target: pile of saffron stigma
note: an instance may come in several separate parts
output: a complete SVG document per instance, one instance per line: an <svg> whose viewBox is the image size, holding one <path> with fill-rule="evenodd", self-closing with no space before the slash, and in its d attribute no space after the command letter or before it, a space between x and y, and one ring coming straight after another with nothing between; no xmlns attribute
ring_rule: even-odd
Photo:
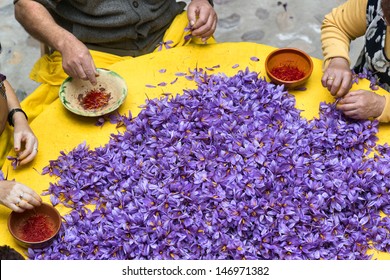
<svg viewBox="0 0 390 280"><path fill-rule="evenodd" d="M274 76L279 79L283 81L296 81L302 79L305 75L306 74L302 71L296 66L285 64L286 65L282 65L272 68L270 72Z"/></svg>
<svg viewBox="0 0 390 280"><path fill-rule="evenodd" d="M111 97L111 93L107 92L105 88L101 88L97 89L93 89L89 91L84 95L80 95L79 98L80 103L85 110L93 110L100 109L108 105L108 103Z"/></svg>
<svg viewBox="0 0 390 280"><path fill-rule="evenodd" d="M23 221L19 230L21 236L23 240L30 242L40 242L46 240L52 236L54 232L54 225L51 221L49 216L41 213L37 213L29 217Z"/></svg>
<svg viewBox="0 0 390 280"><path fill-rule="evenodd" d="M380 216L380 212L390 214L390 147L376 145L378 126L377 121L351 121L343 117L332 104L321 104L319 117L310 121L300 117L300 110L295 108L295 99L284 88L267 82L256 73L246 70L228 78L222 74L208 75L200 70L193 75L198 87L178 95L149 100L137 117L118 116L117 121L123 123L125 129L112 137L105 146L91 149L84 143L52 160L42 173L58 177L58 181L50 185L48 192L53 204L62 203L72 209L64 218L63 225L56 240L47 248L27 251L30 259L269 259L370 259L367 249L373 248L389 252L390 218ZM88 203L95 205L94 210L87 208Z"/></svg>

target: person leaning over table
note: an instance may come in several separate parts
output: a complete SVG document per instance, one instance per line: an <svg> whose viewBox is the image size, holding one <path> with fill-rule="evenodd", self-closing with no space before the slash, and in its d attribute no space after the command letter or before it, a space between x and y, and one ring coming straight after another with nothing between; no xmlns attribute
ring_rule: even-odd
<svg viewBox="0 0 390 280"><path fill-rule="evenodd" d="M18 164L22 165L31 161L37 154L38 141L30 127L27 121L27 116L21 108L19 102L15 93L10 85L7 81L5 76L0 73L0 136L6 128L7 122L8 120L10 126L14 126L14 149L18 154ZM38 194L30 188L20 183L4 179L1 170L0 172L0 204L5 206L16 212L22 212L27 209L31 209L41 204L42 200Z"/></svg>
<svg viewBox="0 0 390 280"><path fill-rule="evenodd" d="M334 9L326 15L322 25L321 32L322 47L324 58L324 71L321 82L324 87L327 87L331 94L336 98L340 98L337 104L337 108L347 116L354 119L361 119L376 118L382 122L390 122L390 95L382 96L367 90L357 90L351 91L353 77L350 66L350 59L349 54L350 42L356 38L364 36L364 47L353 69L357 73L362 73L364 68L372 72L383 88L388 91L390 90L390 40L390 0L349 0Z"/></svg>
<svg viewBox="0 0 390 280"><path fill-rule="evenodd" d="M24 100L25 108L31 120L35 118L44 108L58 97L59 86L67 76L88 80L94 85L96 82L96 67L108 68L112 64L124 59L191 43L214 43L213 35L217 25L217 15L214 9L212 0L192 0L185 11L186 3L173 0L133 0L129 1L79 0L15 0L15 17L28 33L54 50L53 54L43 56L34 66L30 75L32 79L43 84Z"/></svg>

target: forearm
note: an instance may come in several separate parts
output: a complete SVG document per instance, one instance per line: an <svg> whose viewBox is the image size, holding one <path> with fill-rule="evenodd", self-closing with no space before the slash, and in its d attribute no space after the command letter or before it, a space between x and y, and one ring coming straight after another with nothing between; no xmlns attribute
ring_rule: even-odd
<svg viewBox="0 0 390 280"><path fill-rule="evenodd" d="M8 112L9 112L13 109L17 108L21 108L21 107L20 103L13 89L6 79L4 83L4 84L6 91L7 100L8 108ZM12 117L12 122L16 125L21 124L26 125L29 123L28 122L25 116L22 112L15 112Z"/></svg>
<svg viewBox="0 0 390 280"><path fill-rule="evenodd" d="M35 38L40 41L59 51L70 41L76 38L69 32L57 24L47 9L41 4L37 2L30 0L20 0L15 2L15 17L20 24L25 28L25 30Z"/></svg>
<svg viewBox="0 0 390 280"><path fill-rule="evenodd" d="M31 129L28 122L28 118L25 112L21 108L20 103L15 93L10 84L5 80L4 83L6 90L8 110L8 115L7 117L10 125L14 126L13 141L14 149L17 154L17 165L21 165L25 164L29 162L36 156L37 152L38 142L36 137Z"/></svg>
<svg viewBox="0 0 390 280"><path fill-rule="evenodd" d="M332 12L326 15L321 28L321 37L324 62L333 57L342 57L349 61L350 42L355 39L364 35L366 30L366 12L367 0L350 0L332 10Z"/></svg>
<svg viewBox="0 0 390 280"><path fill-rule="evenodd" d="M7 80L4 81L4 87L5 85L7 99L8 107L9 110L13 108L20 108L20 103L13 89Z"/></svg>

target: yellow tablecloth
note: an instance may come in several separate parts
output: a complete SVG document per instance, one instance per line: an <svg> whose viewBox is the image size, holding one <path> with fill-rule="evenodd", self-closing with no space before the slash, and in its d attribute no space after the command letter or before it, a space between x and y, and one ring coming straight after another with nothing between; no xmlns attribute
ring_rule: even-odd
<svg viewBox="0 0 390 280"><path fill-rule="evenodd" d="M261 76L266 76L264 64L266 56L275 48L268 46L252 43L222 43L210 45L193 45L171 49L164 52L159 52L119 62L109 67L120 74L127 82L129 94L125 102L119 109L119 113L124 114L130 110L134 117L142 109L138 107L143 104L147 98L155 98L164 93L182 93L185 88L195 88L195 83L186 79L184 76L178 77L175 73L184 72L197 68L203 68L211 74L220 72L230 76L236 74L238 70L248 69L259 72ZM31 125L39 140L39 153L35 160L27 166L13 170L8 160L3 167L3 172L9 172L9 178L24 183L40 193L47 189L50 182L56 181L56 178L40 174L43 168L48 165L49 161L58 158L60 151L68 152L84 141L92 148L103 146L108 142L110 134L116 132L115 125L106 124L102 127L95 126L96 118L90 118L78 116L66 110L58 99L34 120ZM306 85L307 91L290 91L296 98L296 108L303 110L301 115L309 120L318 115L319 105L321 101L334 102L333 97L321 86L322 61L313 57L314 67L313 73ZM25 250L16 244L7 229L7 220L10 210L4 207L0 207L0 245L7 244L24 254ZM378 135L380 144L390 143L390 125L381 124ZM390 259L390 254L374 252L374 258L385 259ZM357 87L369 89L369 81L361 81ZM62 206L56 206L64 216L70 210ZM160 82L166 82L167 86L158 86ZM49 202L49 197L44 195L43 200ZM251 57L257 57L260 61L254 61ZM157 87L152 88L145 85L153 85ZM177 78L176 83L170 83ZM167 71L159 71L163 69Z"/></svg>

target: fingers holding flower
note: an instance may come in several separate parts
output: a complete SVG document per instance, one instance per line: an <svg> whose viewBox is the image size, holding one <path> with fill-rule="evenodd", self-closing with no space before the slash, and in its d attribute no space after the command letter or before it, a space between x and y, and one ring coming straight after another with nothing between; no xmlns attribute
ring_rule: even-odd
<svg viewBox="0 0 390 280"><path fill-rule="evenodd" d="M338 57L334 57L329 63L322 77L321 81L322 85L328 89L331 94L337 98L342 97L348 93L352 86L352 79L353 77L352 72L349 66L349 62L344 58Z"/></svg>
<svg viewBox="0 0 390 280"><path fill-rule="evenodd" d="M189 20L192 32L192 35L201 38L204 42L213 35L216 29L217 23L217 15L214 9L211 5L207 0L192 0L188 7L187 11L188 19Z"/></svg>
<svg viewBox="0 0 390 280"><path fill-rule="evenodd" d="M359 90L355 91L352 91L345 95L337 104L337 109L341 110L346 116L355 119L362 119L375 118L381 115L384 109L386 102L386 98L373 92L365 90Z"/></svg>
<svg viewBox="0 0 390 280"><path fill-rule="evenodd" d="M38 152L38 141L35 135L29 126L27 122L21 124L15 124L14 135L14 149L17 154L18 165L22 165L28 163L34 159Z"/></svg>

